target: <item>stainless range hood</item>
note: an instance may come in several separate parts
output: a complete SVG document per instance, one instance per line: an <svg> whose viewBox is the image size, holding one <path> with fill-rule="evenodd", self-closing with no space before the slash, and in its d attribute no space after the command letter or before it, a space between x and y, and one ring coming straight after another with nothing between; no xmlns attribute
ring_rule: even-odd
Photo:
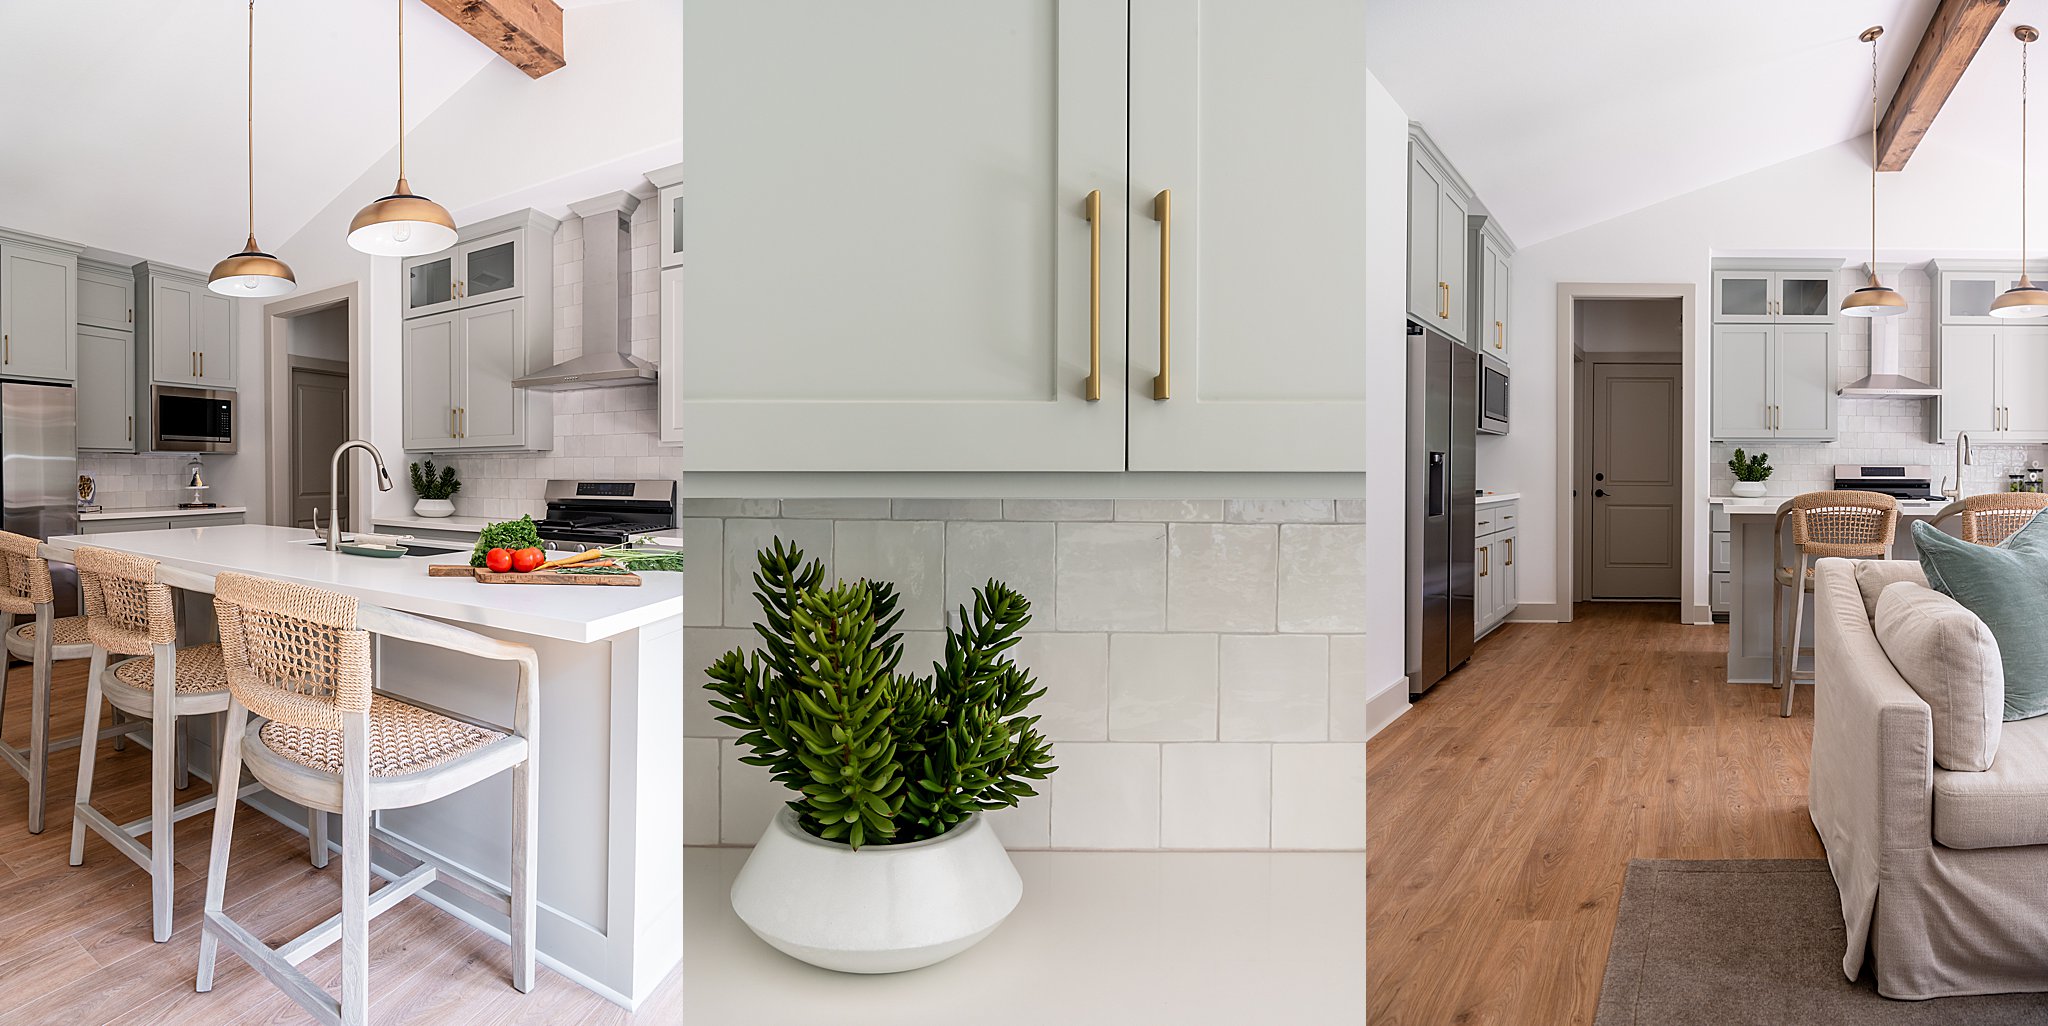
<svg viewBox="0 0 2048 1026"><path fill-rule="evenodd" d="M570 206L583 223L583 354L513 381L513 386L543 391L563 391L646 384L658 380L658 366L631 353L630 331L631 305L631 249L630 216L640 201L629 193L618 192Z"/></svg>
<svg viewBox="0 0 2048 1026"><path fill-rule="evenodd" d="M1898 327L1893 318L1863 318L1870 326L1870 371L1864 378L1838 389L1838 395L1846 397L1883 397L1926 398L1942 396L1940 388L1899 373L1899 358L1897 336Z"/></svg>

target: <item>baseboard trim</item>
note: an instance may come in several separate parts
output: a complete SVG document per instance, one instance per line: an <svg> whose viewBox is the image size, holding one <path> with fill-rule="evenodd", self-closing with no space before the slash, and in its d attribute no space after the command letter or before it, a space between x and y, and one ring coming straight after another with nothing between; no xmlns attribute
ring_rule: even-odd
<svg viewBox="0 0 2048 1026"><path fill-rule="evenodd" d="M1508 618L1508 622L1523 623L1558 623L1571 622L1567 611L1562 616L1557 603L1546 603L1521 602Z"/></svg>
<svg viewBox="0 0 2048 1026"><path fill-rule="evenodd" d="M1366 739L1369 740L1388 725L1407 712L1410 707L1408 678L1404 675L1385 684L1367 700L1367 728Z"/></svg>

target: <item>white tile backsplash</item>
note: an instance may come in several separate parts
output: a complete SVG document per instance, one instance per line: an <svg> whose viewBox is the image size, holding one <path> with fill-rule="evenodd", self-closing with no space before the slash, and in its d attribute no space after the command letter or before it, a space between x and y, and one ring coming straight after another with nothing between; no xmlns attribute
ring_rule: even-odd
<svg viewBox="0 0 2048 1026"><path fill-rule="evenodd" d="M721 742L713 738L685 737L684 742L684 800L683 819L685 844L717 844L721 841L719 778Z"/></svg>
<svg viewBox="0 0 2048 1026"><path fill-rule="evenodd" d="M1311 748L1327 763L1354 749L1362 766L1365 717L1362 509L1317 501L744 499L685 501L685 532L696 558L686 587L686 649L693 691L702 693L703 665L730 648L755 649L754 551L779 534L824 561L832 578L874 575L891 579L906 596L901 673L925 676L944 654L946 620L930 617L930 593L941 595L946 617L992 576L1032 599L1034 620L1011 653L1046 692L1030 709L1053 746L1058 770L1036 798L990 815L999 837L1014 848L1226 848L1362 846L1362 804L1356 830L1312 823L1332 790L1327 780L1314 783L1313 798L1290 804L1276 766L1288 765L1297 780L1309 774L1288 751ZM742 766L717 777L718 800L747 802L750 808L718 814L718 843L751 844L777 803L762 774ZM700 693L686 704L686 733L699 742L738 733L715 722ZM693 787L694 801L705 801L709 784Z"/></svg>
<svg viewBox="0 0 2048 1026"><path fill-rule="evenodd" d="M76 468L78 474L93 476L95 483L95 503L108 510L171 506L190 499L192 492L181 487L187 482L186 469L194 454L110 454L78 453ZM246 496L217 496L212 500L225 505L245 504ZM219 467L215 463L206 472L210 478ZM229 457L208 457L213 460L234 458Z"/></svg>
<svg viewBox="0 0 2048 1026"><path fill-rule="evenodd" d="M1362 850L1365 846L1366 768L1366 745L1333 743L1273 745L1272 776L1273 810L1271 843L1274 848Z"/></svg>
<svg viewBox="0 0 2048 1026"><path fill-rule="evenodd" d="M731 739L719 740L719 834L721 843L751 845L758 841L775 815L790 799L790 791L775 783L768 768L746 764L740 761L747 752Z"/></svg>

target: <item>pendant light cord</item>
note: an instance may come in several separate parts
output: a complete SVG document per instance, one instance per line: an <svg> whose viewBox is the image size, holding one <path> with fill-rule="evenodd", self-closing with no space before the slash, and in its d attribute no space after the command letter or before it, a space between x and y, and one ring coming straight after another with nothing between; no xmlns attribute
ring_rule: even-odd
<svg viewBox="0 0 2048 1026"><path fill-rule="evenodd" d="M1872 70L1871 83L1872 87L1871 152L1871 262L1868 272L1874 284L1876 277L1877 197L1878 161L1878 142L1879 120L1877 39L1872 38Z"/></svg>
<svg viewBox="0 0 2048 1026"><path fill-rule="evenodd" d="M2028 254L2027 241L2027 151L2028 55L2031 43L2022 39L2022 160L2021 164L2022 182L2022 280L2027 280L2027 260Z"/></svg>
<svg viewBox="0 0 2048 1026"><path fill-rule="evenodd" d="M255 0L250 0L248 7L248 53L246 87L247 108L246 138L247 154L249 238L253 249L254 203L253 140L253 71L254 49L253 33Z"/></svg>
<svg viewBox="0 0 2048 1026"><path fill-rule="evenodd" d="M398 0L397 9L397 31L398 135L399 177L402 182L405 177L404 61L404 0Z"/></svg>

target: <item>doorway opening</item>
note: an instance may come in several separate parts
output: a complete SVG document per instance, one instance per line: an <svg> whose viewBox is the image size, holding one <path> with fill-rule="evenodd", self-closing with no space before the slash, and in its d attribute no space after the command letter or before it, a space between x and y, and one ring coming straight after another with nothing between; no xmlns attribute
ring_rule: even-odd
<svg viewBox="0 0 2048 1026"><path fill-rule="evenodd" d="M269 522L274 525L307 528L327 524L340 510L340 523L352 529L363 525L356 466L347 467L340 481L338 500L330 499L330 456L341 442L355 435L357 390L354 386L357 346L355 287L350 284L266 307L270 407L268 413Z"/></svg>
<svg viewBox="0 0 2048 1026"><path fill-rule="evenodd" d="M1573 387L1571 466L1573 501L1573 602L1674 602L1685 619L1689 548L1686 542L1688 455L1686 448L1686 307L1679 297L1572 297L1571 348Z"/></svg>

